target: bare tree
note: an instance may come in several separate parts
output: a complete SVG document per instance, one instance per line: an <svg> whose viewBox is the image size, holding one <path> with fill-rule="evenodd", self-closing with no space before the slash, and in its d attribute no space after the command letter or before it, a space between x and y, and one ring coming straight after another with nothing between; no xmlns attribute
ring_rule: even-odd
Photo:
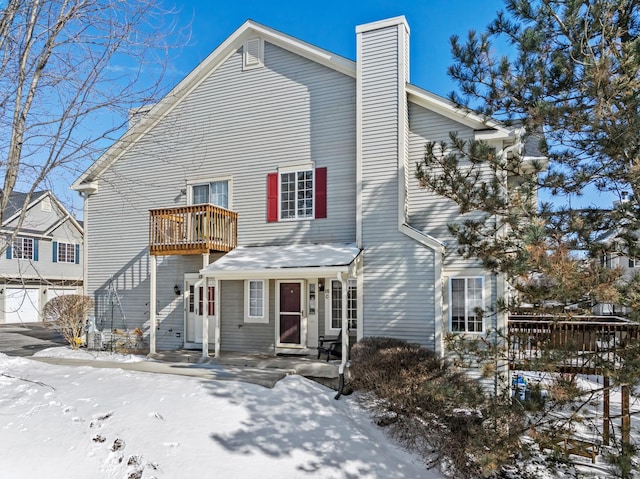
<svg viewBox="0 0 640 479"><path fill-rule="evenodd" d="M0 15L0 224L4 221L9 198L14 189L26 192L24 207L30 202L32 193L44 187L54 173L78 172L123 131L129 110L152 103L162 94L162 80L167 62L168 38L177 38L173 12L162 7L161 2L154 0L7 0ZM25 208L13 234L21 228ZM7 247L9 242L0 242L0 255Z"/></svg>

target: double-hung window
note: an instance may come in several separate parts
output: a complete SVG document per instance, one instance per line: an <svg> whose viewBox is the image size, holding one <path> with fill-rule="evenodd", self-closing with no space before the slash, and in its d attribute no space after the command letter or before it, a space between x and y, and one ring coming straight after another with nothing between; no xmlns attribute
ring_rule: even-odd
<svg viewBox="0 0 640 479"><path fill-rule="evenodd" d="M265 280L245 280L245 322L254 323L268 323L268 282Z"/></svg>
<svg viewBox="0 0 640 479"><path fill-rule="evenodd" d="M59 242L57 244L57 262L66 263L76 263L76 255L75 257L76 249L75 244Z"/></svg>
<svg viewBox="0 0 640 479"><path fill-rule="evenodd" d="M13 242L13 258L17 259L34 260L34 239L30 238L16 237Z"/></svg>
<svg viewBox="0 0 640 479"><path fill-rule="evenodd" d="M198 184L193 186L193 191L192 204L205 204L209 203L221 207L228 209L229 205L229 182L226 180L222 181L215 181L203 184Z"/></svg>
<svg viewBox="0 0 640 479"><path fill-rule="evenodd" d="M342 313L343 309L342 292L342 282L337 280L331 280L331 320L330 329L342 329ZM354 278L347 281L347 315L349 330L357 330L357 282Z"/></svg>
<svg viewBox="0 0 640 479"><path fill-rule="evenodd" d="M469 277L467 278L452 278L450 284L450 323L452 332L466 332L479 333L483 331L483 317L482 313L483 301L483 277Z"/></svg>
<svg viewBox="0 0 640 479"><path fill-rule="evenodd" d="M314 173L312 169L300 171L288 172L280 173L280 219L294 219L313 218L314 214Z"/></svg>

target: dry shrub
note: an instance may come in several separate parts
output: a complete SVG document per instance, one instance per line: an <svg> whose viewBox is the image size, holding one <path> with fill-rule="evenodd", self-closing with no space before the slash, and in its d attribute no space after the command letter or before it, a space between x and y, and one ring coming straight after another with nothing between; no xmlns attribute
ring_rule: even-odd
<svg viewBox="0 0 640 479"><path fill-rule="evenodd" d="M94 304L92 299L87 296L79 295L66 295L54 298L47 302L44 309L44 320L52 323L74 350L82 344L85 329L86 319Z"/></svg>
<svg viewBox="0 0 640 479"><path fill-rule="evenodd" d="M377 423L382 426L387 426L394 436L412 449L422 454L426 461L434 465L446 461L457 477L464 478L488 477L498 474L502 466L511 460L518 444L516 431L520 431L521 415L512 413L510 402L500 402L486 395L481 386L427 348L392 338L371 337L363 339L353 347L351 355L351 384L354 390L359 391L372 409Z"/></svg>

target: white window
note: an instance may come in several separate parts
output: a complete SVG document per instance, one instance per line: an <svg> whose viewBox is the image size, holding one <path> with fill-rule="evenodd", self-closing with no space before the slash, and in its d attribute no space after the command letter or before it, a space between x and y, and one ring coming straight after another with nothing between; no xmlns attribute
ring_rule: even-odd
<svg viewBox="0 0 640 479"><path fill-rule="evenodd" d="M331 280L331 302L330 309L331 313L330 324L330 329L342 329L342 282L337 280ZM357 330L357 282L354 278L347 281L347 316L349 323L349 330Z"/></svg>
<svg viewBox="0 0 640 479"><path fill-rule="evenodd" d="M12 251L13 258L20 259L34 260L34 241L32 238L28 238L16 237L13 243L13 253Z"/></svg>
<svg viewBox="0 0 640 479"><path fill-rule="evenodd" d="M636 259L632 257L629 257L628 260L628 267L631 268L635 268L636 266Z"/></svg>
<svg viewBox="0 0 640 479"><path fill-rule="evenodd" d="M76 251L75 244L58 242L57 245L57 261L64 263L76 263L75 253Z"/></svg>
<svg viewBox="0 0 640 479"><path fill-rule="evenodd" d="M245 322L254 323L268 323L268 283L264 280L245 280Z"/></svg>
<svg viewBox="0 0 640 479"><path fill-rule="evenodd" d="M213 205L228 209L229 207L229 183L227 179L222 181L214 181L209 183L193 185L193 189L192 204L213 204Z"/></svg>
<svg viewBox="0 0 640 479"><path fill-rule="evenodd" d="M314 217L314 178L313 169L307 170L280 173L280 195L279 202L281 219L301 219Z"/></svg>
<svg viewBox="0 0 640 479"><path fill-rule="evenodd" d="M450 327L452 332L468 332L479 333L483 331L483 318L482 314L483 302L483 277L471 277L469 278L452 278L450 284Z"/></svg>

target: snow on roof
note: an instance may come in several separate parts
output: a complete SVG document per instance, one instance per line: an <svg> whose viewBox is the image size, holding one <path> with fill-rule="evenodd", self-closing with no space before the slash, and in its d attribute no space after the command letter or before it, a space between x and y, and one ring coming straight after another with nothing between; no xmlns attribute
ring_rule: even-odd
<svg viewBox="0 0 640 479"><path fill-rule="evenodd" d="M315 244L243 247L238 247L199 272L206 276L220 278L235 276L258 276L273 277L293 273L303 274L307 270L312 270L314 273L348 271L349 267L360 253L360 249L351 243L349 244Z"/></svg>

